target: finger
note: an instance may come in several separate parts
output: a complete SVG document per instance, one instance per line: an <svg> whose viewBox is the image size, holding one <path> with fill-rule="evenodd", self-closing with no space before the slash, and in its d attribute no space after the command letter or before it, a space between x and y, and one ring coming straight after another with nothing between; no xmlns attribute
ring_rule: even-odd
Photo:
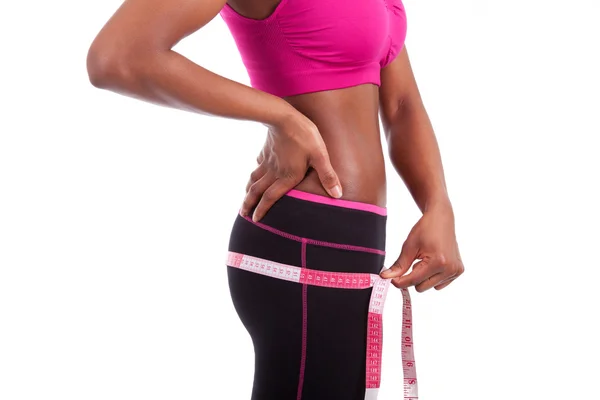
<svg viewBox="0 0 600 400"><path fill-rule="evenodd" d="M415 260L417 256L417 250L416 246L411 245L408 241L405 241L402 247L401 253L399 257L395 263L388 269L384 271L380 274L384 279L395 278L404 275L408 271Z"/></svg>
<svg viewBox="0 0 600 400"><path fill-rule="evenodd" d="M291 180L283 178L281 178L274 181L264 192L253 214L252 220L256 222L263 218L272 205L296 185L297 183Z"/></svg>
<svg viewBox="0 0 600 400"><path fill-rule="evenodd" d="M248 182L246 186L246 192L248 192L251 186L264 176L267 172L266 167L264 164L260 164L250 175L249 181Z"/></svg>
<svg viewBox="0 0 600 400"><path fill-rule="evenodd" d="M450 275L441 273L437 273L429 277L429 278L415 286L415 290L418 292L423 292L430 289L435 286L438 286L454 276Z"/></svg>
<svg viewBox="0 0 600 400"><path fill-rule="evenodd" d="M435 286L433 287L437 290L440 290L444 288L454 281L457 277L458 276L455 276L451 278L442 282L441 284Z"/></svg>
<svg viewBox="0 0 600 400"><path fill-rule="evenodd" d="M340 198L342 195L342 188L338 177L332 166L328 155L326 151L324 151L310 159L310 166L315 169L319 177L321 183L330 196L336 198Z"/></svg>
<svg viewBox="0 0 600 400"><path fill-rule="evenodd" d="M446 279L439 284L435 286L434 286L436 290L440 290L444 288L454 281L457 278L464 273L464 265L460 262L459 262L455 272L451 277Z"/></svg>
<svg viewBox="0 0 600 400"><path fill-rule="evenodd" d="M399 288L405 288L411 286L417 285L424 281L433 275L440 271L435 270L434 265L430 261L426 260L422 260L414 264L411 272L407 275L398 277L392 279L392 283Z"/></svg>
<svg viewBox="0 0 600 400"><path fill-rule="evenodd" d="M241 212L241 216L248 216L250 212L259 202L264 193L273 183L276 179L274 175L270 173L266 173L264 176L251 185L247 192L242 205Z"/></svg>

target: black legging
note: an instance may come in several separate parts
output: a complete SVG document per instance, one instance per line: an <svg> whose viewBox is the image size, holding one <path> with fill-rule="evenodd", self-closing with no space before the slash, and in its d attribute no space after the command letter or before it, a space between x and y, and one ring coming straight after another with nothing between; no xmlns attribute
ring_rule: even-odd
<svg viewBox="0 0 600 400"><path fill-rule="evenodd" d="M234 307L254 342L255 366L252 400L365 400L368 309L372 288L353 290L314 286L279 279L228 266L229 285ZM275 204L259 224L238 215L233 226L229 246L230 251L294 266L324 271L378 274L382 270L384 260L386 216L374 212L319 203L286 195Z"/></svg>

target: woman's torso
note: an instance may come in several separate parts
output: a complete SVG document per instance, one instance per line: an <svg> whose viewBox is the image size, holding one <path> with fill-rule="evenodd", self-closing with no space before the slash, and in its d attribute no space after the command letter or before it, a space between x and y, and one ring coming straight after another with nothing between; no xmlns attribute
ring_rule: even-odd
<svg viewBox="0 0 600 400"><path fill-rule="evenodd" d="M250 66L254 83L268 91L280 91L279 95L316 124L326 145L332 164L342 184L344 199L363 202L386 207L385 168L378 118L379 68L387 64L402 44L404 32L399 27L398 16L403 17L403 10L400 0L374 0L351 3L344 0L313 3L305 0L230 0L227 5L227 21L235 32L246 66ZM311 169L296 189L327 196L315 171ZM314 80L316 86L328 86L333 88L286 96L285 91L300 91L313 85L306 80ZM355 74L358 65L371 69L361 77ZM265 41L275 41L265 48ZM288 58L285 52L291 52ZM352 78L345 78L352 73Z"/></svg>

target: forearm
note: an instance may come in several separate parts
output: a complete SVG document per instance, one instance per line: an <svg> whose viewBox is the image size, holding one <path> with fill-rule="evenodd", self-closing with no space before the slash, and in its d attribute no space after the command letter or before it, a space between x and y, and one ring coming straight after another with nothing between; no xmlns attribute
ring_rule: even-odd
<svg viewBox="0 0 600 400"><path fill-rule="evenodd" d="M401 254L392 267L381 275L385 278L393 278L393 284L402 288L414 285L418 293L433 287L438 290L443 288L464 271L457 244L454 229L454 215L447 191L439 148L431 122L423 104L412 69L405 46L396 59L388 66L382 70L382 84L380 90L381 117L383 129L386 135L391 162L403 180L423 215L411 230L403 245ZM405 275L411 267L413 271ZM414 260L420 261L413 265Z"/></svg>
<svg viewBox="0 0 600 400"><path fill-rule="evenodd" d="M424 212L430 209L440 207L451 208L447 191L439 147L429 118L420 98L416 97L411 101L406 101L399 106L386 127L386 134L391 162L410 192L420 210Z"/></svg>
<svg viewBox="0 0 600 400"><path fill-rule="evenodd" d="M257 121L269 126L274 124L282 118L293 112L293 107L282 99L218 75L198 65L173 50L167 50L144 55L126 56L112 56L95 52L93 45L88 56L88 70L91 82L98 87L160 105L203 114L243 120Z"/></svg>

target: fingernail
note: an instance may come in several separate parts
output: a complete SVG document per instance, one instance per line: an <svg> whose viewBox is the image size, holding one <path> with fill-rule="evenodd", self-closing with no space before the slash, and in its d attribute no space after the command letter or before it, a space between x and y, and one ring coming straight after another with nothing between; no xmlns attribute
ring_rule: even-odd
<svg viewBox="0 0 600 400"><path fill-rule="evenodd" d="M332 192L333 197L338 198L340 198L342 195L342 191L340 186L338 185L337 185L331 189L331 194Z"/></svg>
<svg viewBox="0 0 600 400"><path fill-rule="evenodd" d="M391 272L390 269L388 269L384 270L381 274L381 276L385 278L389 276Z"/></svg>
<svg viewBox="0 0 600 400"><path fill-rule="evenodd" d="M255 222L257 222L259 218L258 217L255 211L252 216L252 220Z"/></svg>

